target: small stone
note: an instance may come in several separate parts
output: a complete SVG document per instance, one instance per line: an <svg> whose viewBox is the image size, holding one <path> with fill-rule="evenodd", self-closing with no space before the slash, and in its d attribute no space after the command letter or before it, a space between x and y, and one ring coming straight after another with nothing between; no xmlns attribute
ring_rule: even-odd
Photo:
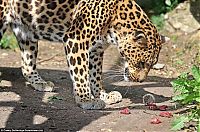
<svg viewBox="0 0 200 132"><path fill-rule="evenodd" d="M8 53L2 53L2 56L8 56Z"/></svg>
<svg viewBox="0 0 200 132"><path fill-rule="evenodd" d="M5 80L1 80L0 82L0 86L3 87L12 87L12 82Z"/></svg>
<svg viewBox="0 0 200 132"><path fill-rule="evenodd" d="M154 69L159 70L164 68L165 66L165 64L160 64L158 63L154 65L153 68Z"/></svg>

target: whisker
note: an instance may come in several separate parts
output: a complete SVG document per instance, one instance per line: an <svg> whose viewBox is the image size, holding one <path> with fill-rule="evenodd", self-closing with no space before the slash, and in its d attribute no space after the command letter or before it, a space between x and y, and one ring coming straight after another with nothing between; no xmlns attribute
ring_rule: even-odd
<svg viewBox="0 0 200 132"><path fill-rule="evenodd" d="M125 68L121 65L114 65L114 66L119 68L121 69Z"/></svg>
<svg viewBox="0 0 200 132"><path fill-rule="evenodd" d="M112 72L107 72L103 74L115 73L123 73L120 71L114 71Z"/></svg>
<svg viewBox="0 0 200 132"><path fill-rule="evenodd" d="M120 78L117 82L123 81L124 79L123 77L121 80Z"/></svg>
<svg viewBox="0 0 200 132"><path fill-rule="evenodd" d="M104 76L115 75L123 75L123 73L108 73L103 75L106 75Z"/></svg>
<svg viewBox="0 0 200 132"><path fill-rule="evenodd" d="M130 87L129 86L123 96L125 96L129 91Z"/></svg>
<svg viewBox="0 0 200 132"><path fill-rule="evenodd" d="M122 77L124 75L113 75L103 78L103 80L116 77Z"/></svg>
<svg viewBox="0 0 200 132"><path fill-rule="evenodd" d="M111 69L109 70L104 71L107 72L112 72L121 71L125 71L122 69Z"/></svg>
<svg viewBox="0 0 200 132"><path fill-rule="evenodd" d="M105 77L104 80L107 79L117 77L122 77L124 75L110 75L112 76Z"/></svg>
<svg viewBox="0 0 200 132"><path fill-rule="evenodd" d="M117 81L118 82L123 81L125 79L123 78ZM115 86L113 89L115 90L118 86Z"/></svg>

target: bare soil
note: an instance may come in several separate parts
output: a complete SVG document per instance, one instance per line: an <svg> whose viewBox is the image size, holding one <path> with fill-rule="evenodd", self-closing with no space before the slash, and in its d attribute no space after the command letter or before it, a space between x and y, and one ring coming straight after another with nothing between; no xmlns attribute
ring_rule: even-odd
<svg viewBox="0 0 200 132"><path fill-rule="evenodd" d="M55 92L42 92L34 91L30 86L26 84L20 69L20 53L9 50L4 50L0 49L0 80L2 80L0 84L0 128L13 129L37 129L49 132L80 131L136 131L134 132L144 131L153 132L151 131L170 132L170 125L173 118L159 117L160 110L149 110L143 103L143 96L147 94L151 94L155 97L156 105L166 105L170 108L166 110L173 113L176 113L175 104L170 101L173 94L173 90L170 83L174 79L184 71L189 71L189 69L193 63L192 59L199 56L193 56L197 52L197 48L191 48L187 50L187 46L189 41L185 41L195 35L187 35L180 33L168 35L173 38L172 41L164 45L160 54L159 63L165 64L164 69L158 70L152 69L144 83L128 82L123 81L123 77L117 72L122 70L123 63L119 56L117 49L112 46L107 49L104 58L104 86L108 92L114 90L120 91L123 97L122 102L108 106L103 110L84 110L80 108L75 104L72 93L72 84L69 75L62 44L44 42L40 42L39 47L38 68L41 75L46 80L54 82L57 88ZM131 114L127 115L120 114L120 110L129 107ZM161 124L150 124L151 119L157 117L161 120ZM196 38L193 43L197 44ZM58 98L52 99L53 96Z"/></svg>

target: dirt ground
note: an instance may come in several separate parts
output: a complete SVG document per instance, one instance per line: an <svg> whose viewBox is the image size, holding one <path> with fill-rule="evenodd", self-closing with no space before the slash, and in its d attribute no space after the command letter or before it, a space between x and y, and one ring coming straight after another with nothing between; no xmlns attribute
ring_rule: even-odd
<svg viewBox="0 0 200 132"><path fill-rule="evenodd" d="M137 132L141 131L154 132L152 131L166 132L170 132L170 125L173 118L159 117L160 111L156 110L149 110L143 103L143 96L147 94L151 94L155 97L156 105L166 105L169 107L167 111L174 113L176 113L175 104L171 102L171 96L174 94L170 82L180 74L180 72L185 71L192 65L190 53L194 54L196 48L188 51L186 56L182 54L180 55L174 52L178 51L182 52L187 43L184 39L190 38L192 37L182 34L176 34L169 36L176 39L172 39L172 41L164 45L160 54L159 63L165 64L164 69L160 70L152 69L144 83L125 82L120 74L115 72L122 70L123 65L116 48L112 46L107 49L104 58L104 86L108 92L114 90L120 91L123 97L122 102L112 105L107 106L105 110L84 110L78 107L75 103L72 94L72 84L69 75L62 44L44 42L40 42L39 47L38 68L40 73L43 77L46 80L54 82L57 88L55 92L46 92L44 93L33 90L30 86L26 85L25 80L22 76L20 68L20 53L9 50L4 50L0 49L0 79L2 80L0 84L0 128L13 129L42 129L48 132L81 131L133 131ZM120 114L120 110L127 107L130 109L131 114L127 115ZM157 117L163 122L159 124L150 124L151 119L156 117ZM58 97L53 99L50 97Z"/></svg>

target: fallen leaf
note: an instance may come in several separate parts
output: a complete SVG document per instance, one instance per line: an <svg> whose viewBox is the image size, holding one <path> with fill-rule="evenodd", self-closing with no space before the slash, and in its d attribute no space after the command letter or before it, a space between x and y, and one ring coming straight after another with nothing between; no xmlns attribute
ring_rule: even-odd
<svg viewBox="0 0 200 132"><path fill-rule="evenodd" d="M159 110L164 111L166 111L168 107L167 105L161 105L160 107L159 105Z"/></svg>
<svg viewBox="0 0 200 132"><path fill-rule="evenodd" d="M128 109L130 108L126 108L122 110L120 110L120 114L131 114L130 110Z"/></svg>
<svg viewBox="0 0 200 132"><path fill-rule="evenodd" d="M159 115L159 116L164 117L168 117L169 118L173 117L173 114L170 112L161 112Z"/></svg>
<svg viewBox="0 0 200 132"><path fill-rule="evenodd" d="M63 98L58 96L51 96L47 98L51 101L59 100L63 100Z"/></svg>
<svg viewBox="0 0 200 132"><path fill-rule="evenodd" d="M157 124L162 123L159 118L154 118L151 120L151 124Z"/></svg>

